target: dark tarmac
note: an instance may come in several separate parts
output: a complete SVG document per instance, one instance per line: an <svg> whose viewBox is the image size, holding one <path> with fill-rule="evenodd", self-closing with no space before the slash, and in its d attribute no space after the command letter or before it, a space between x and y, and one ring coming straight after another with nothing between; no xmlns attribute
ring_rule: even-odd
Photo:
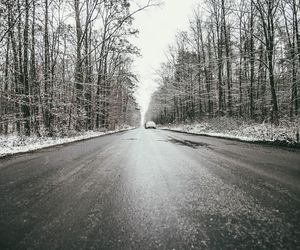
<svg viewBox="0 0 300 250"><path fill-rule="evenodd" d="M281 148L159 130L146 130L141 128L116 134L108 135L93 139L0 159L0 249L143 249L300 249L300 150Z"/></svg>

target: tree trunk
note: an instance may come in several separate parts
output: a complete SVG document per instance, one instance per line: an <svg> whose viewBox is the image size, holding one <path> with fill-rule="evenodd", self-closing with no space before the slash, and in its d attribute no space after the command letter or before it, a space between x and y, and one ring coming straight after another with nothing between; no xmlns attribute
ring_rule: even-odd
<svg viewBox="0 0 300 250"><path fill-rule="evenodd" d="M29 4L28 0L25 0L25 15L24 36L24 53L23 70L24 74L23 81L24 87L23 85L24 91L23 96L24 96L23 100L22 109L24 121L24 131L25 135L29 136L30 134L30 105L29 94L30 96L29 89L29 83L28 64L29 60L28 57L29 37Z"/></svg>
<svg viewBox="0 0 300 250"><path fill-rule="evenodd" d="M251 1L250 25L250 91L249 95L250 103L250 118L253 119L254 117L254 95L253 91L254 92L253 88L254 84L255 64L254 66L255 61L254 44L254 36L253 38L254 32L254 11L253 4Z"/></svg>

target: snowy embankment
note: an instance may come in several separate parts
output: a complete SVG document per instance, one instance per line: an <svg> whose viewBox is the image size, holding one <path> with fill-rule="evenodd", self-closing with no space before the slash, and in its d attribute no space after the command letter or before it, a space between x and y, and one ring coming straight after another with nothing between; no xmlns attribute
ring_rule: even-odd
<svg viewBox="0 0 300 250"><path fill-rule="evenodd" d="M31 137L12 135L0 135L0 157L1 157L18 153L30 152L35 150L57 145L88 139L105 135L124 131L134 129L134 127L124 126L120 128L112 131L99 132L89 131L78 133L78 135L69 137L39 137L35 136Z"/></svg>
<svg viewBox="0 0 300 250"><path fill-rule="evenodd" d="M164 129L195 134L212 136L224 138L233 139L244 141L255 142L263 142L273 144L291 146L295 146L300 147L299 137L300 127L300 118L296 121L292 122L288 121L281 121L279 126L276 126L269 123L256 123L252 122L233 119L225 118L212 118L214 119L209 119L199 122L195 122L191 124L171 124L167 126L159 126L160 129Z"/></svg>

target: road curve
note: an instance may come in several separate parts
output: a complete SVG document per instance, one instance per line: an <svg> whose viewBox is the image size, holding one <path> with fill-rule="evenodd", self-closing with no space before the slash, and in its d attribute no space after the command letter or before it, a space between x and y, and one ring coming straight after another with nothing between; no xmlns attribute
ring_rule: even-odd
<svg viewBox="0 0 300 250"><path fill-rule="evenodd" d="M173 249L300 249L300 151L245 143L207 137L157 130L147 130L143 128L75 143L49 148L0 160L0 249Z"/></svg>

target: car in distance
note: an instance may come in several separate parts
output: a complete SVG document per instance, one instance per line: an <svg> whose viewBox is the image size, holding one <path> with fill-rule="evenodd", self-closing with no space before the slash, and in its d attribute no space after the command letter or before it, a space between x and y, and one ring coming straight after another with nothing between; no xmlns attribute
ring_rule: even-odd
<svg viewBox="0 0 300 250"><path fill-rule="evenodd" d="M155 122L151 121L149 121L145 123L145 127L146 129L153 128L151 129L156 129L156 125Z"/></svg>

